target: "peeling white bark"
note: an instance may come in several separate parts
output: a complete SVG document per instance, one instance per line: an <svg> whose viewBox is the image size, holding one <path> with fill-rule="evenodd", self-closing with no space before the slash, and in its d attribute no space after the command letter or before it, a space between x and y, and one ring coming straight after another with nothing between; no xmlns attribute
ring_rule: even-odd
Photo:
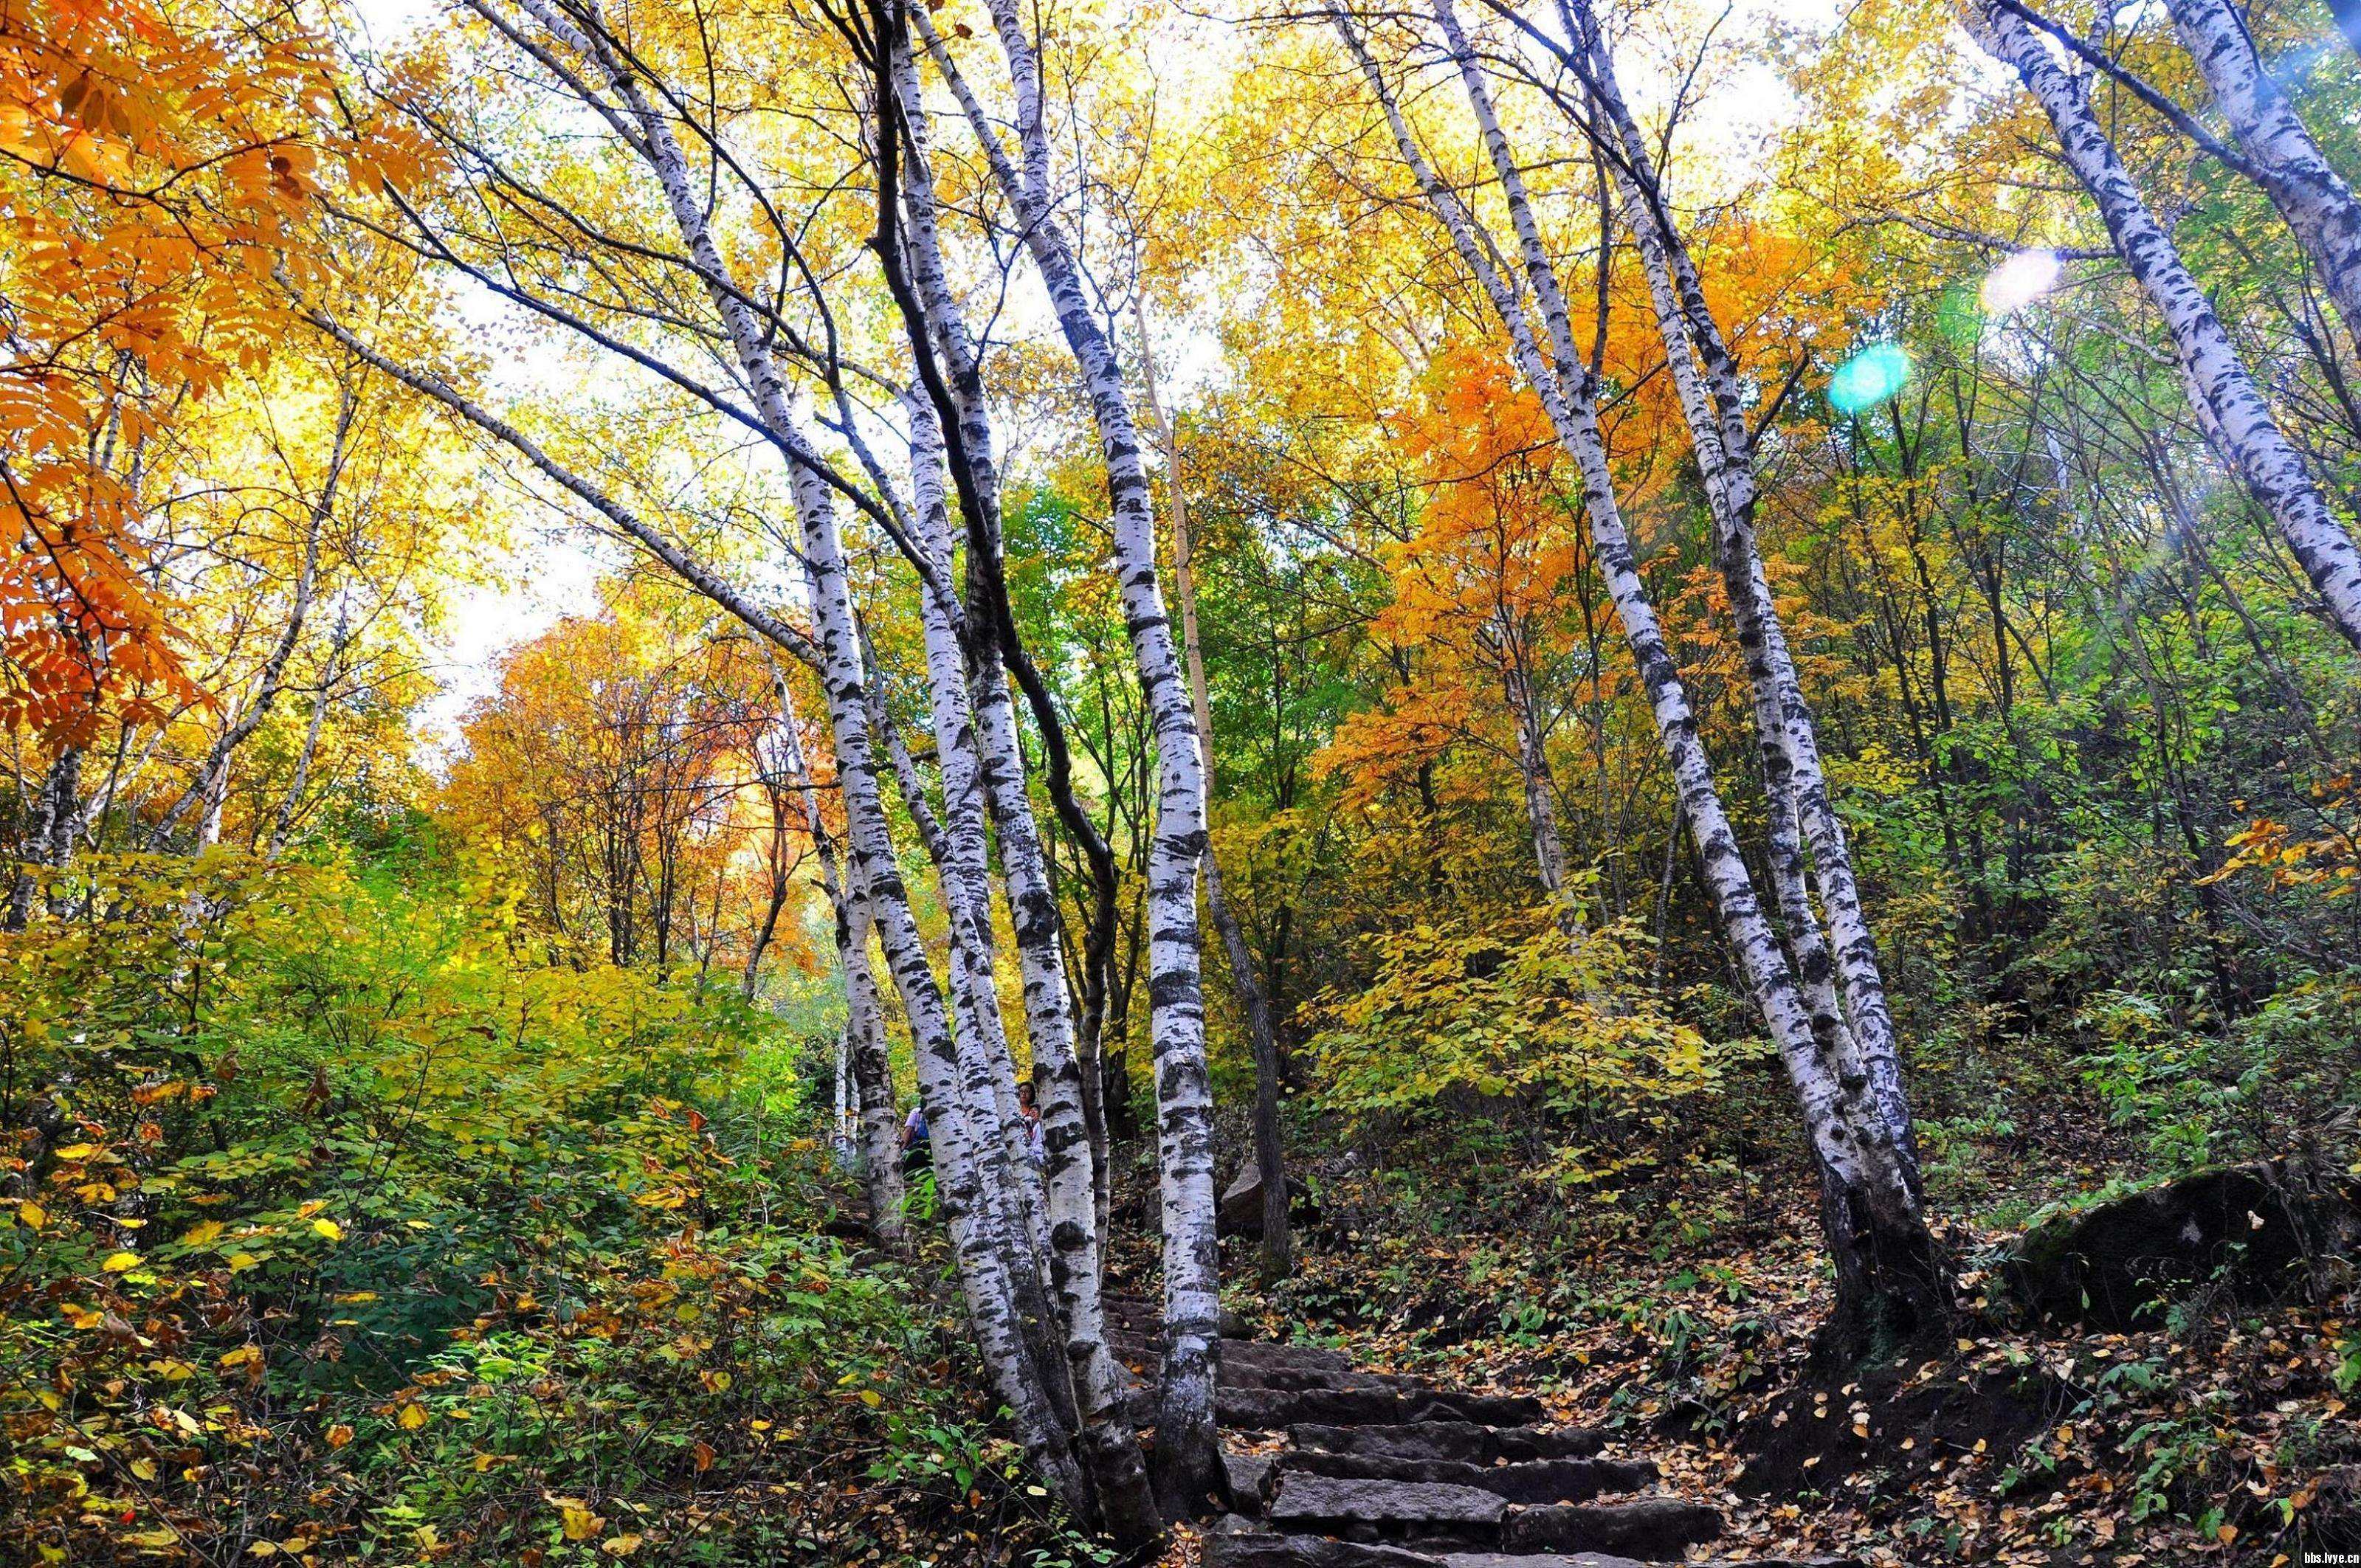
<svg viewBox="0 0 2361 1568"><path fill-rule="evenodd" d="M1472 214L1430 163L1352 17L1336 10L1330 17L1378 102L1405 164L1509 334L1514 362L1540 401L1580 476L1595 554L1649 698L1681 806L1725 932L1784 1061L1823 1173L1830 1246L1839 1269L1840 1307L1854 1312L1921 1314L1935 1304L1930 1243L1896 1143L1883 1119L1815 1030L1796 978L1760 904L1718 793L1696 721L1638 570L1596 417L1595 389L1586 362L1570 387L1536 336L1524 302L1499 268ZM1550 270L1527 204L1518 223L1529 277Z"/></svg>
<svg viewBox="0 0 2361 1568"><path fill-rule="evenodd" d="M1086 1449L1104 1522L1127 1546L1154 1537L1160 1526L1147 1493L1138 1442L1125 1409L1126 1378L1105 1341L1100 1177L1088 1128L1073 998L1065 970L1056 889L1027 784L1018 722L997 636L971 637L969 685L983 789L996 829L1033 1058L1041 1128L1050 1282L1062 1319ZM944 262L929 155L929 135L916 64L905 40L896 40L892 67L907 154L902 193L906 258L956 417L961 457L992 551L1001 537L995 444L974 343ZM915 470L929 472L945 441L932 400L916 397L911 412ZM949 517L922 503L927 544L948 583L954 554Z"/></svg>
<svg viewBox="0 0 2361 1568"><path fill-rule="evenodd" d="M1115 346L1098 319L1049 192L1050 153L1042 119L1039 63L1014 0L989 0L1014 93L1022 169L1013 162L923 9L912 15L1021 226L1023 241L1045 285L1092 409L1108 482L1114 553L1126 627L1158 740L1159 806L1148 869L1150 1030L1157 1075L1167 1347L1158 1404L1156 1472L1159 1492L1170 1511L1198 1511L1206 1497L1226 1494L1213 1419L1219 1303L1210 1082L1205 1061L1195 880L1206 839L1202 761L1159 580L1149 488L1136 421Z"/></svg>
<svg viewBox="0 0 2361 1568"><path fill-rule="evenodd" d="M2264 175L2264 188L2318 269L2324 287L2356 344L2361 345L2361 209L2347 181L2332 167L2288 98L2262 65L2246 21L2231 0L2168 0L2178 32L2198 65L2239 143Z"/></svg>
<svg viewBox="0 0 2361 1568"><path fill-rule="evenodd" d="M1624 101L1589 0L1563 0L1569 36L1584 54L1602 130L1614 138L1613 173L1650 290L1671 373L1715 517L1717 554L1749 674L1766 787L1769 852L1780 906L1814 1024L1848 1070L1862 1073L1901 1149L1914 1190L1920 1183L1898 1049L1876 947L1852 870L1848 837L1826 784L1813 714L1804 696L1762 561L1753 522L1758 489L1753 433L1747 422L1735 360L1705 298L1692 256L1666 204L1645 138ZM1805 881L1798 823L1810 846L1835 950L1824 940Z"/></svg>
<svg viewBox="0 0 2361 1568"><path fill-rule="evenodd" d="M1960 0L1963 25L1982 48L2015 71L2049 116L2066 161L2096 203L2120 256L2162 316L2192 400L2216 425L2225 455L2252 495L2268 510L2340 633L2361 651L2361 552L2333 514L2300 455L2283 435L2207 297L2147 207L2092 108L2083 81L2065 71L2028 23L1993 0Z"/></svg>

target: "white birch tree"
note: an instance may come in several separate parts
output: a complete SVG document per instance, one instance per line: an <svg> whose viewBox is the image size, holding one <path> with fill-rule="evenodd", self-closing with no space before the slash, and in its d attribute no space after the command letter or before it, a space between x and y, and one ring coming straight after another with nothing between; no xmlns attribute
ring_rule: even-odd
<svg viewBox="0 0 2361 1568"><path fill-rule="evenodd" d="M1149 483L1136 418L1117 353L1092 302L1077 256L1055 209L1038 58L1014 0L992 0L990 10L1013 90L1021 167L1001 147L995 128L923 10L911 17L959 103L1045 286L1091 408L1108 483L1115 567L1127 632L1155 728L1159 770L1158 813L1148 868L1150 1031L1158 1099L1166 1341L1158 1398L1154 1472L1159 1499L1168 1515L1195 1512L1227 1491L1214 1434L1213 1389L1217 1370L1219 1296L1211 1090L1205 1061L1196 883L1206 838L1203 771L1196 728L1159 585Z"/></svg>
<svg viewBox="0 0 2361 1568"><path fill-rule="evenodd" d="M1905 1151L1872 1099L1856 1064L1844 1061L1824 1020L1817 1028L1793 968L1759 902L1714 781L1693 712L1638 570L1597 419L1595 372L1575 351L1565 298L1511 159L1503 183L1526 280L1543 321L1548 350L1489 234L1428 159L1355 17L1336 9L1330 19L1376 98L1404 164L1509 335L1517 369L1535 393L1579 474L1596 559L1646 690L1686 821L1725 933L1788 1071L1822 1175L1824 1220L1838 1276L1839 1329L1857 1342L1922 1331L1949 1313L1949 1285L1922 1212Z"/></svg>
<svg viewBox="0 0 2361 1568"><path fill-rule="evenodd" d="M2263 506L2321 599L2323 611L2341 634L2361 652L2361 550L2328 508L2318 484L2284 434L2202 287L2190 273L2171 238L2157 222L2092 107L2086 79L2068 71L2023 16L2002 0L1960 0L1961 22L1979 46L2016 74L2050 119L2065 161L2097 206L2119 256L2163 319L2194 409L2250 494Z"/></svg>

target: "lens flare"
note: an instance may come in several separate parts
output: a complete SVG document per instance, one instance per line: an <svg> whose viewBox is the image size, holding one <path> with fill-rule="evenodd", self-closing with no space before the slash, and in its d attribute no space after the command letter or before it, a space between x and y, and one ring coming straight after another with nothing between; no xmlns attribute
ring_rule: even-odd
<svg viewBox="0 0 2361 1568"><path fill-rule="evenodd" d="M2052 290L2060 276L2060 263L2055 253L2048 250L2033 250L2014 254L1993 269L1982 281L1980 297L1988 318L2003 319Z"/></svg>
<svg viewBox="0 0 2361 1568"><path fill-rule="evenodd" d="M1862 349L1839 367L1831 378L1828 391L1829 401L1839 411L1851 416L1892 398L1907 380L1912 366L1908 354L1896 344L1880 343Z"/></svg>

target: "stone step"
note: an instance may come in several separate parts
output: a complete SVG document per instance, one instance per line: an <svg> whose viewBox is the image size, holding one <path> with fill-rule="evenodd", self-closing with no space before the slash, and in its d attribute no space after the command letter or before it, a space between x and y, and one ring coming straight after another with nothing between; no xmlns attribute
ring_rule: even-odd
<svg viewBox="0 0 2361 1568"><path fill-rule="evenodd" d="M1203 1541L1202 1568L1644 1568L1638 1559L1597 1552L1425 1552L1382 1544L1255 1531L1209 1534ZM1748 1559L1743 1563L1710 1561L1689 1564L1687 1568L1863 1568L1859 1559L1834 1557Z"/></svg>
<svg viewBox="0 0 2361 1568"><path fill-rule="evenodd" d="M1545 1413L1538 1399L1524 1396L1477 1395L1413 1387L1402 1389L1389 1386L1284 1388L1233 1387L1224 1382L1216 1390L1216 1416L1221 1426L1267 1431L1303 1424L1361 1426L1448 1422L1509 1429L1525 1428L1543 1419ZM1558 1457L1536 1453L1530 1457Z"/></svg>
<svg viewBox="0 0 2361 1568"><path fill-rule="evenodd" d="M1225 1429L1274 1431L1300 1424L1378 1425L1395 1424L1412 1420L1411 1407L1400 1393L1391 1388L1319 1388L1289 1390L1217 1387L1215 1399L1217 1423Z"/></svg>
<svg viewBox="0 0 2361 1568"><path fill-rule="evenodd" d="M1720 1512L1708 1505L1674 1497L1655 1497L1611 1504L1574 1504L1525 1508L1511 1510L1504 1521L1499 1544L1510 1553L1562 1552L1601 1552L1653 1561L1680 1562L1690 1546L1717 1539L1722 1531Z"/></svg>
<svg viewBox="0 0 2361 1568"><path fill-rule="evenodd" d="M1522 1425L1490 1427L1457 1419L1379 1424L1303 1423L1289 1427L1290 1441L1298 1449L1410 1459L1427 1459L1475 1464L1512 1463L1591 1457L1605 1446L1605 1434L1591 1429Z"/></svg>
<svg viewBox="0 0 2361 1568"><path fill-rule="evenodd" d="M1378 1376L1357 1372L1346 1354L1328 1347L1225 1337L1219 1342L1223 1364L1270 1369L1283 1368L1362 1376ZM1161 1335L1132 1333L1111 1328L1106 1337L1111 1350L1121 1359L1151 1365L1161 1359Z"/></svg>
<svg viewBox="0 0 2361 1568"><path fill-rule="evenodd" d="M1322 1532L1365 1541L1413 1541L1461 1547L1488 1547L1500 1542L1507 1505L1499 1496L1476 1487L1424 1482L1334 1477L1283 1471L1267 1517L1279 1531Z"/></svg>
<svg viewBox="0 0 2361 1568"><path fill-rule="evenodd" d="M1585 1503L1602 1494L1634 1491L1653 1485L1659 1476L1653 1462L1589 1458L1542 1460L1494 1464L1301 1450L1277 1455L1279 1471L1352 1478L1430 1482L1471 1486L1491 1491L1511 1504Z"/></svg>
<svg viewBox="0 0 2361 1568"><path fill-rule="evenodd" d="M1438 1568L1443 1560L1433 1555L1380 1545L1308 1536L1260 1532L1206 1535L1202 1542L1202 1568Z"/></svg>
<svg viewBox="0 0 2361 1568"><path fill-rule="evenodd" d="M1235 1507L1258 1515L1268 1502L1276 1481L1279 1455L1269 1453L1244 1453L1224 1448L1222 1456Z"/></svg>

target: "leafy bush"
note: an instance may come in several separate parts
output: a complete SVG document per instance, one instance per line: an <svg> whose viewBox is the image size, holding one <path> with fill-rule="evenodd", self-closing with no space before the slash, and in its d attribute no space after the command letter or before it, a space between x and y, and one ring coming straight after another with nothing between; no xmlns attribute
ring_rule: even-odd
<svg viewBox="0 0 2361 1568"><path fill-rule="evenodd" d="M1466 1116L1474 1103L1508 1102L1541 1118L1565 1138L1546 1174L1563 1182L1592 1182L1626 1168L1637 1157L1621 1150L1627 1133L1669 1130L1677 1102L1713 1091L1739 1047L1717 1045L1670 1015L1646 985L1633 956L1642 938L1627 924L1570 939L1543 910L1484 932L1447 931L1422 925L1379 938L1377 978L1358 994L1326 999L1323 1030L1310 1042L1324 1106L1356 1124L1385 1114L1416 1123ZM1479 1116L1470 1122L1471 1134L1491 1124Z"/></svg>
<svg viewBox="0 0 2361 1568"><path fill-rule="evenodd" d="M611 1562L641 1552L666 1562L778 1561L868 1526L832 1516L827 1475L906 1468L906 1447L984 1456L937 1478L947 1498L1005 1482L1015 1467L963 1407L949 1335L910 1275L854 1261L818 1228L831 1200L827 1156L789 1062L798 1047L734 997L602 964L527 963L497 897L446 886L418 893L379 875L214 856L199 864L129 861L78 868L66 917L0 938L0 1124L19 1130L0 1161L1 1559L90 1564L137 1560Z"/></svg>

